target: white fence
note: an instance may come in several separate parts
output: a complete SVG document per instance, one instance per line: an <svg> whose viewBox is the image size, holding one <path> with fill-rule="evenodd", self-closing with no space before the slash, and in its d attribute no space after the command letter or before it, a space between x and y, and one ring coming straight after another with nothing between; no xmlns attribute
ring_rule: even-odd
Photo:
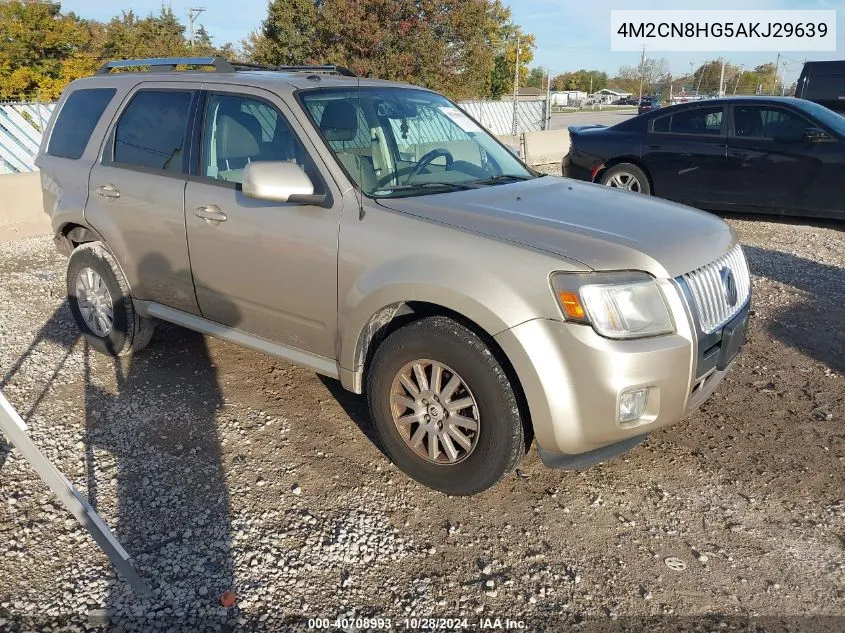
<svg viewBox="0 0 845 633"><path fill-rule="evenodd" d="M28 103L0 103L0 173L14 173L35 171L34 160L41 142L43 129L49 120L55 107L53 103L44 104Z"/></svg>
<svg viewBox="0 0 845 633"><path fill-rule="evenodd" d="M0 173L22 173L36 171L34 163L42 137L42 131L49 120L55 107L55 103L0 103ZM514 122L516 127L515 134L544 130L547 126L547 100L543 98L529 100L521 99L516 102L516 123L514 119L514 102L507 98L500 101L486 100L474 100L459 102L462 108L481 123L487 130L496 135L514 135Z"/></svg>

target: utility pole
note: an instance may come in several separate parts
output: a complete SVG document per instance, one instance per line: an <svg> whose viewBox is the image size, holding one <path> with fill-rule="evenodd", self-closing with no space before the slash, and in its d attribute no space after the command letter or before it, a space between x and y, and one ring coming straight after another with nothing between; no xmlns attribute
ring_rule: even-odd
<svg viewBox="0 0 845 633"><path fill-rule="evenodd" d="M724 85L725 63L723 58L719 61L721 61L721 65L720 80L719 85L718 96L721 97L725 95Z"/></svg>
<svg viewBox="0 0 845 633"><path fill-rule="evenodd" d="M733 94L736 95L739 83L744 71L744 65L740 65L740 70L737 76L737 78L734 89Z"/></svg>
<svg viewBox="0 0 845 633"><path fill-rule="evenodd" d="M551 101L551 79L550 68L547 72L547 81L546 104L546 122L545 129L548 130L550 129L551 117L551 110L552 106Z"/></svg>
<svg viewBox="0 0 845 633"><path fill-rule="evenodd" d="M512 135L516 136L518 132L518 112L517 108L518 104L519 67L520 45L520 35L517 36L516 51L516 58L514 78L513 109Z"/></svg>
<svg viewBox="0 0 845 633"><path fill-rule="evenodd" d="M780 63L780 58L782 54L778 53L775 67L774 78L773 83L772 94L776 94L777 81Z"/></svg>
<svg viewBox="0 0 845 633"><path fill-rule="evenodd" d="M643 100L642 99L643 93L644 68L645 58L645 46L643 46L641 58L640 71L639 101Z"/></svg>
<svg viewBox="0 0 845 633"><path fill-rule="evenodd" d="M201 7L192 7L187 10L189 26L189 42L192 47L194 44L194 23L201 13L205 12L207 8Z"/></svg>

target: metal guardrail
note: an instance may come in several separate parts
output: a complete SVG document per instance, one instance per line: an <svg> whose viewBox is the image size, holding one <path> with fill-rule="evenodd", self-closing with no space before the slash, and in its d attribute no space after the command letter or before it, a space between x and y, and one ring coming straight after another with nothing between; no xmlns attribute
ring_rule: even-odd
<svg viewBox="0 0 845 633"><path fill-rule="evenodd" d="M37 171L34 163L43 135L43 130L49 121L55 107L55 103L36 103L15 102L11 103L0 103L0 173L19 173Z"/></svg>

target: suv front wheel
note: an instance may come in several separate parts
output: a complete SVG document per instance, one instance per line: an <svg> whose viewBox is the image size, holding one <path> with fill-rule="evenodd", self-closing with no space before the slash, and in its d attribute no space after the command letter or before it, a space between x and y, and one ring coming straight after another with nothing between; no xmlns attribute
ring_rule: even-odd
<svg viewBox="0 0 845 633"><path fill-rule="evenodd" d="M398 467L420 483L449 494L470 495L489 488L514 468L525 451L525 440L521 416L513 389L505 373L485 343L472 331L449 318L437 316L421 319L392 333L378 348L370 366L367 383L367 393L371 415L384 449Z"/></svg>
<svg viewBox="0 0 845 633"><path fill-rule="evenodd" d="M118 356L135 352L145 347L151 340L154 329L154 321L138 316L132 301L127 282L113 257L100 242L90 242L77 247L70 255L67 272L67 289L70 306L76 323L91 347L107 355Z"/></svg>

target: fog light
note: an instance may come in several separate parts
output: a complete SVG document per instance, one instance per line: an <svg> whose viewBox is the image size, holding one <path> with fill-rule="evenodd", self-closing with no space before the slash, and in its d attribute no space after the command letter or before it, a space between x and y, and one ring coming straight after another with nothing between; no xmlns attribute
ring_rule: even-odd
<svg viewBox="0 0 845 633"><path fill-rule="evenodd" d="M642 415L647 401L648 393L648 388L635 388L623 391L620 396L619 403L619 421L623 423L633 421L639 419Z"/></svg>

